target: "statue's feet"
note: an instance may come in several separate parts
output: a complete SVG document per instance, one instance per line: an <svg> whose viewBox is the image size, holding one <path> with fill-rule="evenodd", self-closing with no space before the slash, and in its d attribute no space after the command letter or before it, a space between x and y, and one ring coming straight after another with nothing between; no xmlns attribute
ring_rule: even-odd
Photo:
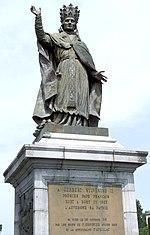
<svg viewBox="0 0 150 235"><path fill-rule="evenodd" d="M39 134L41 130L42 128L43 130L43 128L47 122L47 120L43 119L41 123L39 123L41 124L37 126L35 132L33 134L36 138Z"/></svg>
<svg viewBox="0 0 150 235"><path fill-rule="evenodd" d="M39 134L40 132L37 128L33 134L33 136L37 137Z"/></svg>
<svg viewBox="0 0 150 235"><path fill-rule="evenodd" d="M47 122L47 120L43 119L40 125L37 126L37 129L41 130L45 125Z"/></svg>

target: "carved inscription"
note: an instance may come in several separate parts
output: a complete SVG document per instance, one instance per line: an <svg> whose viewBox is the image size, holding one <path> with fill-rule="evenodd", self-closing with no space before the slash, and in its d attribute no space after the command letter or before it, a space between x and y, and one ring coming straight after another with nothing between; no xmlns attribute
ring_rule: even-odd
<svg viewBox="0 0 150 235"><path fill-rule="evenodd" d="M121 187L109 187L91 186L69 185L49 185L49 220L50 234L53 235L57 234L58 235L81 235L96 235L99 233L102 235L124 235L123 211L122 206L122 192Z"/></svg>

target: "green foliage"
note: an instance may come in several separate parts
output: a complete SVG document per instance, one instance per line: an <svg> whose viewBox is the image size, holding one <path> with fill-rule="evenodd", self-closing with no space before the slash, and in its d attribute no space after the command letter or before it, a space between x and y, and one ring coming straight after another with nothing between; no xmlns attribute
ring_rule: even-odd
<svg viewBox="0 0 150 235"><path fill-rule="evenodd" d="M148 235L148 227L147 226L143 228L140 228L139 233L139 235Z"/></svg>
<svg viewBox="0 0 150 235"><path fill-rule="evenodd" d="M139 200L136 200L137 212L138 222L139 230L144 228L147 227L146 224L146 217L144 212L143 214L143 210ZM145 234L144 232L142 235Z"/></svg>

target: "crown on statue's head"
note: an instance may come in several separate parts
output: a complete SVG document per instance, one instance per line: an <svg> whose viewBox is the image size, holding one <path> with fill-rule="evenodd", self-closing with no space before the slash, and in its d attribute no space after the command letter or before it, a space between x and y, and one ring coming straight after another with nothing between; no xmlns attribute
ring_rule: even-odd
<svg viewBox="0 0 150 235"><path fill-rule="evenodd" d="M62 24L66 18L69 17L73 17L77 25L78 22L80 10L78 10L78 6L74 7L73 6L72 4L69 4L69 6L65 6L64 4L62 9L60 9L60 19Z"/></svg>

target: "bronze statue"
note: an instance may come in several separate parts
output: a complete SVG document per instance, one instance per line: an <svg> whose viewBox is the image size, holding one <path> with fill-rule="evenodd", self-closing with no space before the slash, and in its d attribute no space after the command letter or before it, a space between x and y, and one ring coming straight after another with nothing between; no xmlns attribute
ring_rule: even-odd
<svg viewBox="0 0 150 235"><path fill-rule="evenodd" d="M42 128L46 122L51 122L55 124L59 124L69 126L98 126L98 122L100 118L100 112L102 96L102 81L106 82L107 78L101 74L105 71L97 72L92 58L86 45L81 40L78 33L77 26L80 10L79 12L78 7L74 7L71 3L68 7L64 5L60 12L61 26L58 33L52 34L45 33L43 28L41 14L41 9L37 10L33 5L31 8L31 12L35 14L35 29L39 53L39 60L42 79L34 111L33 118L38 125L38 129Z"/></svg>

